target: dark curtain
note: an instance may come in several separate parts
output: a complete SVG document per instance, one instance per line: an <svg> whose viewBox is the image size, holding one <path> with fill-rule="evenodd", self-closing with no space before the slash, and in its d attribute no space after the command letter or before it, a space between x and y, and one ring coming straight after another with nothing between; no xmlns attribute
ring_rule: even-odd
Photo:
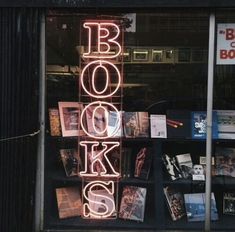
<svg viewBox="0 0 235 232"><path fill-rule="evenodd" d="M38 119L39 97L39 69L40 15L41 13L39 9L23 8L0 8L0 58L0 119L0 231L5 232L32 232L34 219L36 164L37 156L37 144L38 136L37 132L39 127Z"/></svg>

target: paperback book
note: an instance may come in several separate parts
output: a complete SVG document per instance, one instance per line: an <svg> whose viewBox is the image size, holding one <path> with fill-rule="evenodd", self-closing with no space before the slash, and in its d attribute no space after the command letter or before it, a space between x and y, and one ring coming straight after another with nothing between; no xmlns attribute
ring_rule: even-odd
<svg viewBox="0 0 235 232"><path fill-rule="evenodd" d="M124 112L123 115L123 123L124 133L125 137L129 138L144 137L149 137L149 121L148 112Z"/></svg>
<svg viewBox="0 0 235 232"><path fill-rule="evenodd" d="M80 216L82 212L82 203L79 189L77 188L79 187L64 187L62 188L57 188L56 191L57 202L59 217L60 219L78 216Z"/></svg>
<svg viewBox="0 0 235 232"><path fill-rule="evenodd" d="M202 111L194 111L196 112L191 112L191 121L192 129L191 127L192 134L192 138L195 139L206 139L207 121L207 117L206 112ZM218 138L218 131L217 116L216 111L213 111L212 116L212 136L214 139Z"/></svg>
<svg viewBox="0 0 235 232"><path fill-rule="evenodd" d="M175 190L175 189L168 186L163 189L164 190L164 194L166 198L167 204L172 220L175 221L181 219L184 215L185 217L186 213L184 205L184 198L182 193L178 191Z"/></svg>
<svg viewBox="0 0 235 232"><path fill-rule="evenodd" d="M183 178L187 178L191 177L193 167L193 163L191 158L191 154L190 153L187 153L183 154L179 154L175 156L179 167L180 169L181 174Z"/></svg>
<svg viewBox="0 0 235 232"><path fill-rule="evenodd" d="M187 194L184 194L184 198L186 211L188 221L191 222L204 221L205 219L205 204L206 200L205 197L205 193L191 193ZM211 220L218 220L218 213L215 200L214 193L211 193Z"/></svg>
<svg viewBox="0 0 235 232"><path fill-rule="evenodd" d="M180 167L179 166L175 156L171 156L167 154L163 154L162 158L164 166L165 166L167 172L169 177L170 177L171 180L176 180L182 178L183 178Z"/></svg>
<svg viewBox="0 0 235 232"><path fill-rule="evenodd" d="M227 192L223 194L223 214L231 215L235 215L235 193L229 192L231 193Z"/></svg>
<svg viewBox="0 0 235 232"><path fill-rule="evenodd" d="M128 147L123 147L122 150L122 155L121 170L121 174L123 178L127 178L131 177L132 171L131 161L132 153L132 148Z"/></svg>
<svg viewBox="0 0 235 232"><path fill-rule="evenodd" d="M229 147L216 147L215 154L215 174L218 175L226 176L235 177L235 148Z"/></svg>
<svg viewBox="0 0 235 232"><path fill-rule="evenodd" d="M68 176L77 176L80 169L81 170L82 168L82 163L79 155L77 150L75 149L60 149L60 154L61 158L64 168L67 177Z"/></svg>
<svg viewBox="0 0 235 232"><path fill-rule="evenodd" d="M53 136L61 136L61 130L60 121L59 110L56 108L50 108L49 111L49 115L50 131L50 135Z"/></svg>
<svg viewBox="0 0 235 232"><path fill-rule="evenodd" d="M150 130L151 138L167 138L167 134L166 121L166 115L150 115Z"/></svg>
<svg viewBox="0 0 235 232"><path fill-rule="evenodd" d="M144 147L140 149L136 156L135 165L134 177L147 180L149 176L152 160L152 153L149 148L145 147Z"/></svg>
<svg viewBox="0 0 235 232"><path fill-rule="evenodd" d="M216 113L217 111L218 129L218 138L223 139L235 139L235 111L233 110L217 110Z"/></svg>
<svg viewBox="0 0 235 232"><path fill-rule="evenodd" d="M143 222L144 220L145 209L146 195L147 190L145 188L134 186L125 186L123 189L120 206L119 214L119 218L133 220Z"/></svg>

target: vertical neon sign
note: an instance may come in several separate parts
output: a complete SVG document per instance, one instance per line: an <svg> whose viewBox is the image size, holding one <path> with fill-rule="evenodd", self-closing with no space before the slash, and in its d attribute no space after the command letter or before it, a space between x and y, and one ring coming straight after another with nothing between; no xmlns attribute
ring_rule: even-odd
<svg viewBox="0 0 235 232"><path fill-rule="evenodd" d="M121 32L120 27L117 23L109 21L87 21L83 23L83 29L87 37L85 46L87 47L86 51L82 54L83 65L80 80L81 91L80 95L84 96L85 102L85 106L81 114L80 124L87 137L79 142L80 149L84 158L84 169L79 172L83 180L83 216L86 218L95 218L99 219L112 217L116 213L114 197L115 189L115 183L117 183L120 176L120 170L115 169L111 154L118 151L120 161L120 138L116 137L120 131L121 123L121 119L120 115L121 109L121 99L122 67L115 62L118 57L121 53L122 47L120 43L121 39ZM108 131L111 121L115 125L111 132ZM115 120L110 118L110 112L116 115Z"/></svg>

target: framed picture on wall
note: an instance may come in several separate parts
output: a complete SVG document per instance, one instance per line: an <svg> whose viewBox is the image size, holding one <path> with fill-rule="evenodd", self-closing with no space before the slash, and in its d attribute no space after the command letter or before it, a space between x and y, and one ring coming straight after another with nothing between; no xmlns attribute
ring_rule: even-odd
<svg viewBox="0 0 235 232"><path fill-rule="evenodd" d="M84 135L84 133L80 128L80 118L81 112L83 108L83 104L82 103L74 102L58 102L60 118L61 123L62 135L64 137L75 136Z"/></svg>
<svg viewBox="0 0 235 232"><path fill-rule="evenodd" d="M146 49L134 49L133 52L133 56L132 58L133 62L149 62L149 51Z"/></svg>
<svg viewBox="0 0 235 232"><path fill-rule="evenodd" d="M153 49L152 52L152 62L163 62L163 50L159 49Z"/></svg>

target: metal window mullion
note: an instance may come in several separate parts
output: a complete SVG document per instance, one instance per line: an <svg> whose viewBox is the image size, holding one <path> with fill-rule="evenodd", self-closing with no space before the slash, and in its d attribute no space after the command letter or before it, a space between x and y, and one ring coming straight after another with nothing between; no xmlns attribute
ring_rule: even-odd
<svg viewBox="0 0 235 232"><path fill-rule="evenodd" d="M205 193L206 197L205 208L205 231L208 232L210 231L211 223L211 164L212 142L212 122L213 100L213 90L214 68L214 64L215 32L215 14L211 12L209 19L209 39L208 60L208 72L207 93L207 127L206 148L206 174Z"/></svg>

